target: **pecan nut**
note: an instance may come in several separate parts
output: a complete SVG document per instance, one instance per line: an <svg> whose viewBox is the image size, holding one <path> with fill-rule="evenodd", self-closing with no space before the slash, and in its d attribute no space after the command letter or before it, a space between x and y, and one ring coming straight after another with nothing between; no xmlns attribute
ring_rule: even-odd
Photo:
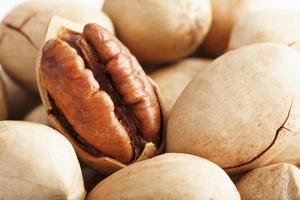
<svg viewBox="0 0 300 200"><path fill-rule="evenodd" d="M58 38L52 39L46 42L42 50L41 67L41 77L51 103L53 115L59 120L62 125L82 146L88 152L96 156L106 155L124 163L128 163L136 159L140 154L146 142L152 142L157 145L159 144L161 132L161 114L159 102L153 87L143 70L136 59L123 44L116 39L113 35L98 25L94 24L88 24L84 27L83 34L64 31Z"/></svg>

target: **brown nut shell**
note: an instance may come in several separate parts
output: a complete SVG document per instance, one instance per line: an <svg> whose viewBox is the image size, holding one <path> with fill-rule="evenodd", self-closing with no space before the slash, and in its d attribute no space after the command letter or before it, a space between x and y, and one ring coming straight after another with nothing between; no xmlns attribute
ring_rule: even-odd
<svg viewBox="0 0 300 200"><path fill-rule="evenodd" d="M88 165L107 174L111 173L133 162L148 158L162 151L164 142L163 135L163 115L159 92L155 84L148 79L135 59L123 45L104 29L97 25L91 23L83 27L54 16L50 22L44 47L40 53L37 63L38 83L43 103L47 110L49 123L64 134L72 143L80 159ZM129 110L127 105L131 105Z"/></svg>
<svg viewBox="0 0 300 200"><path fill-rule="evenodd" d="M136 56L139 61L149 63L160 63L171 62L187 56L193 52L201 44L209 30L212 18L210 0L166 0L162 1L156 0L106 0L104 4L103 9L111 18L115 26L118 37L130 50Z"/></svg>
<svg viewBox="0 0 300 200"><path fill-rule="evenodd" d="M228 172L235 173L266 165L270 163L288 149L293 142L298 142L300 135L300 97L299 92L300 86L299 69L300 57L298 53L285 45L269 43L261 43L243 47L229 52L218 58L196 76L185 89L173 107L168 120L166 151L187 153L203 157L216 163ZM281 161L288 161L288 157L281 157ZM299 154L295 154L295 159L300 160Z"/></svg>
<svg viewBox="0 0 300 200"><path fill-rule="evenodd" d="M284 163L280 163L258 168L248 173L237 183L237 187L240 193L243 200L253 200L251 199L260 200L296 200L300 198L300 170L295 166L290 164Z"/></svg>
<svg viewBox="0 0 300 200"><path fill-rule="evenodd" d="M134 164L119 171L106 178L95 187L87 196L87 200L118 200L122 199L139 200L181 200L185 199L190 200L240 200L240 196L235 186L225 172L220 167L213 163L200 157L184 154L168 153Z"/></svg>
<svg viewBox="0 0 300 200"><path fill-rule="evenodd" d="M112 32L115 32L111 21L107 15L95 8L84 5L78 1L66 0L45 0L37 2L36 0L29 0L19 5L10 12L9 12L0 25L0 61L4 68L10 76L24 87L36 93L38 92L35 74L35 63L39 49L42 46L49 21L51 17L55 15L63 17L67 19L83 25L92 22L100 24Z"/></svg>

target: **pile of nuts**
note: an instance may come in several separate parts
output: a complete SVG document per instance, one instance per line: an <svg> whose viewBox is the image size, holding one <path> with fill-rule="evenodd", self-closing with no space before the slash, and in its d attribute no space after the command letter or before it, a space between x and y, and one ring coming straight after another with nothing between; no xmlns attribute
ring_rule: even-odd
<svg viewBox="0 0 300 200"><path fill-rule="evenodd" d="M269 200L292 200L300 198L300 137L300 29L296 28L300 21L300 0L242 0L238 1L200 0L105 0L102 8L92 8L74 0L29 0L14 8L0 23L0 121L0 194L0 199L11 200L23 199L96 200L142 199L175 200L237 200L242 199Z"/></svg>

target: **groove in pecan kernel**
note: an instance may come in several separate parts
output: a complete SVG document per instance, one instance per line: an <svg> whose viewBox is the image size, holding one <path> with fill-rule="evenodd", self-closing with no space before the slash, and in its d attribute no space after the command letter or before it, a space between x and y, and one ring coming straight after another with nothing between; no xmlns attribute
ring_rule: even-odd
<svg viewBox="0 0 300 200"><path fill-rule="evenodd" d="M160 106L152 85L148 80L146 75L137 61L123 45L112 35L104 29L97 25L93 24L87 24L84 29L83 35L70 44L66 41L58 39L48 41L43 47L41 69L43 81L48 92L57 107L61 111L72 127L84 142L104 154L117 159L125 163L129 162L136 158L140 152L143 145L148 141L159 143L161 124Z"/></svg>
<svg viewBox="0 0 300 200"><path fill-rule="evenodd" d="M153 87L148 80L146 75L136 59L136 58L131 55L127 48L108 32L96 24L89 24L84 27L83 34L96 50L101 60L106 66L106 72L112 79L114 85L117 89L126 105L130 107L137 120L137 125L143 136L147 141L158 142L159 138L159 132L161 127L160 120L160 110L158 100L154 91Z"/></svg>

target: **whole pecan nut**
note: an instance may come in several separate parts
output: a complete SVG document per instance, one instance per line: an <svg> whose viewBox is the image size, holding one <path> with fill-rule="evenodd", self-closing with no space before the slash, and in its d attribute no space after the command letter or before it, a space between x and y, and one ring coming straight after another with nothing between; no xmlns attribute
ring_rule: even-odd
<svg viewBox="0 0 300 200"><path fill-rule="evenodd" d="M40 77L46 90L52 109L50 112L55 116L67 132L72 135L85 151L94 156L108 156L124 163L130 163L138 158L147 142L151 142L158 146L160 142L162 126L160 103L152 85L136 59L123 44L116 39L113 35L103 28L95 24L88 24L83 28L83 34L65 30L60 32L57 38L48 40L43 46L40 67Z"/></svg>

